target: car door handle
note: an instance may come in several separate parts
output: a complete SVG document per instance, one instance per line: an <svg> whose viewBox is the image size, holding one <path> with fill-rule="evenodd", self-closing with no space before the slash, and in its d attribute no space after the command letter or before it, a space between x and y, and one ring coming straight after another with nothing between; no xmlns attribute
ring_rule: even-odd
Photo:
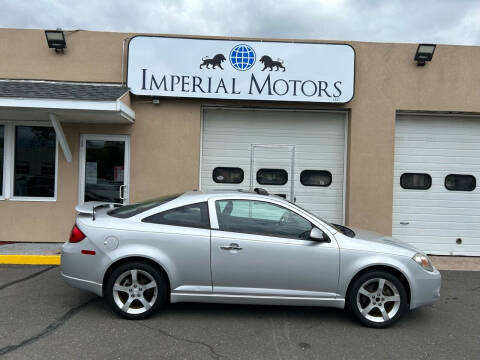
<svg viewBox="0 0 480 360"><path fill-rule="evenodd" d="M407 225L410 223L408 222L400 222L401 225Z"/></svg>
<svg viewBox="0 0 480 360"><path fill-rule="evenodd" d="M223 250L242 250L242 246L241 248L238 244L234 243L229 244L231 245L224 245L219 247Z"/></svg>

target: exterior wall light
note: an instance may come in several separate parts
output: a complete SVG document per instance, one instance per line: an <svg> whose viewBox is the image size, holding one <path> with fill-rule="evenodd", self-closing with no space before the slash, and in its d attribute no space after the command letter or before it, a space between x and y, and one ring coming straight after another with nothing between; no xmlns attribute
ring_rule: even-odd
<svg viewBox="0 0 480 360"><path fill-rule="evenodd" d="M64 32L61 30L45 30L46 40L47 38L48 47L51 48L55 49L56 52L63 52L66 47L66 44Z"/></svg>
<svg viewBox="0 0 480 360"><path fill-rule="evenodd" d="M415 55L414 60L416 62L417 66L424 66L426 62L427 61L431 61L436 47L436 44L419 44Z"/></svg>

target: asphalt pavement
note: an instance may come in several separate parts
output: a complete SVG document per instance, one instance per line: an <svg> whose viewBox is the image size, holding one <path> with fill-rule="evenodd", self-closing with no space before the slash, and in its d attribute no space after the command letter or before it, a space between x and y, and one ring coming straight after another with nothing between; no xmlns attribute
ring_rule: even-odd
<svg viewBox="0 0 480 360"><path fill-rule="evenodd" d="M174 304L146 321L128 321L115 316L103 299L70 287L62 281L57 266L0 265L0 359L260 359L279 359L283 360L310 359L480 359L480 272L442 271L443 279L442 297L436 304L413 311L391 328L380 330L368 329L356 323L342 310L325 308L223 305L211 304Z"/></svg>

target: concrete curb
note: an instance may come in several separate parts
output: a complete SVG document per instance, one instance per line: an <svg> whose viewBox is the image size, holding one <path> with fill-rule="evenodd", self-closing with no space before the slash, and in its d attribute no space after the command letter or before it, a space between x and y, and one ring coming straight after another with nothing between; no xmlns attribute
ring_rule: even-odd
<svg viewBox="0 0 480 360"><path fill-rule="evenodd" d="M6 255L0 255L0 264L11 264L32 265L60 265L60 255L25 255L10 254Z"/></svg>

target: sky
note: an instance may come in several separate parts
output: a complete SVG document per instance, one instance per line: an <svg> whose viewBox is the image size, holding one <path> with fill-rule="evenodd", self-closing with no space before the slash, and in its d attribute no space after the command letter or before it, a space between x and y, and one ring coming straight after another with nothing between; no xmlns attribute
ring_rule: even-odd
<svg viewBox="0 0 480 360"><path fill-rule="evenodd" d="M184 34L274 38L315 39L324 40L394 42L480 45L480 0L285 0L76 0L0 0L0 28L28 28L76 30L86 30L175 34Z"/></svg>

